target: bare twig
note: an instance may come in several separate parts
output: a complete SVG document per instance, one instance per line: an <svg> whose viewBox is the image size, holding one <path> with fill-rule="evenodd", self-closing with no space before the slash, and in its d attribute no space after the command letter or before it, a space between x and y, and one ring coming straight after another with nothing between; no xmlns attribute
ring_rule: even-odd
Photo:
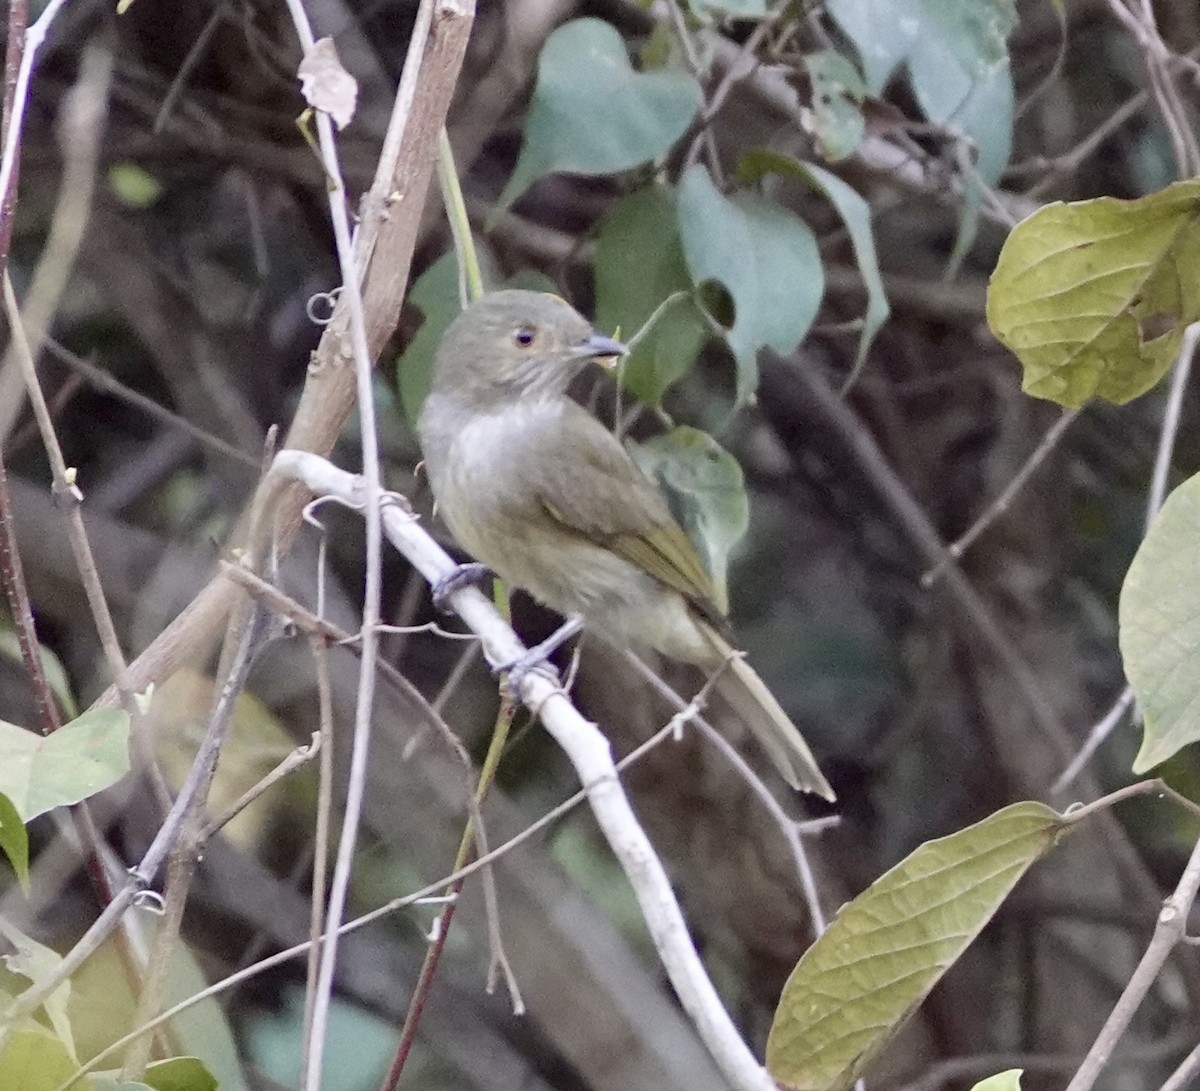
<svg viewBox="0 0 1200 1091"><path fill-rule="evenodd" d="M946 555L920 578L922 587L929 588L941 575L947 565L958 560L987 527L1008 510L1015 498L1058 443L1065 431L1081 412L1080 408L1066 409L1047 432L1021 468L1005 488L961 537L946 547Z"/></svg>
<svg viewBox="0 0 1200 1091"><path fill-rule="evenodd" d="M815 939L823 933L827 925L814 874L803 843L800 825L789 816L761 779L735 747L716 730L698 711L699 699L689 703L662 679L639 657L631 652L626 655L641 675L680 712L689 711L691 720L739 773L775 821L789 847L809 912Z"/></svg>
<svg viewBox="0 0 1200 1091"><path fill-rule="evenodd" d="M1197 841L1175 891L1166 900L1159 915L1154 934L1142 958L1084 1060L1068 1084L1067 1091L1090 1091L1107 1063L1108 1059L1177 943L1185 933L1188 913L1200 888L1200 841Z"/></svg>

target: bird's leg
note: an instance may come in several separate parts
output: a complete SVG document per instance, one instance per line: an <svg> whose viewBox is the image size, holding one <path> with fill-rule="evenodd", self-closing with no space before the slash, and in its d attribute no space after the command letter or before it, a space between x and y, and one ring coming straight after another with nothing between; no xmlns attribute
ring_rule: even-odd
<svg viewBox="0 0 1200 1091"><path fill-rule="evenodd" d="M487 565L472 562L458 565L450 572L436 581L431 588L433 604L442 612L451 612L447 605L447 600L450 595L467 586L478 584L491 573Z"/></svg>
<svg viewBox="0 0 1200 1091"><path fill-rule="evenodd" d="M507 674L506 684L514 694L519 692L521 683L530 670L540 666L549 666L545 661L556 649L581 631L584 623L582 616L577 615L568 619L548 637L516 659L493 667L494 672Z"/></svg>

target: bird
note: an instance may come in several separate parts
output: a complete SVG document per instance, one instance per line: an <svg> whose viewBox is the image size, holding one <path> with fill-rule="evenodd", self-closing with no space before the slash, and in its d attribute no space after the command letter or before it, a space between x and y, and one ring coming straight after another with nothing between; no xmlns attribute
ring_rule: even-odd
<svg viewBox="0 0 1200 1091"><path fill-rule="evenodd" d="M436 509L461 547L475 559L434 592L444 592L489 570L569 620L557 633L516 664L522 671L582 626L620 648L653 652L701 667L712 679L713 688L756 736L789 786L832 800L836 797L802 736L760 677L726 639L723 596L656 485L641 471L619 439L568 394L569 383L592 361L610 368L627 352L623 343L601 334L570 304L556 295L524 290L486 292L464 308L445 330L435 354L429 391L418 420L419 442Z"/></svg>

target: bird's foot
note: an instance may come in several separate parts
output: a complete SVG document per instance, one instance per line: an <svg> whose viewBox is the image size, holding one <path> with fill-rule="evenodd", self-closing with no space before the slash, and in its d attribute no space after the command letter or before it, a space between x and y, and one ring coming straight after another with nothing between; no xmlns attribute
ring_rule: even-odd
<svg viewBox="0 0 1200 1091"><path fill-rule="evenodd" d="M502 685L513 697L519 699L522 685L528 675L535 672L544 676L557 688L561 683L560 675L556 668L535 648L516 659L492 668L495 673L503 676Z"/></svg>
<svg viewBox="0 0 1200 1091"><path fill-rule="evenodd" d="M556 686L560 681L558 671L547 661L550 654L582 629L583 621L582 617L573 617L564 622L554 633L516 659L493 667L493 672L505 675L505 685L512 694L519 695L522 682L529 673L536 669L547 675Z"/></svg>
<svg viewBox="0 0 1200 1091"><path fill-rule="evenodd" d="M490 569L486 565L478 563L465 563L457 566L451 572L437 580L431 587L433 604L443 613L451 613L447 603L449 596L465 587L477 584L490 575Z"/></svg>

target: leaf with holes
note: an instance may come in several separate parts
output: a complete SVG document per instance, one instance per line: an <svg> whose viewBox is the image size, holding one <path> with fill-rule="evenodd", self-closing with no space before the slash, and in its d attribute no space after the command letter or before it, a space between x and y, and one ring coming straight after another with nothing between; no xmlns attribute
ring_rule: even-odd
<svg viewBox="0 0 1200 1091"><path fill-rule="evenodd" d="M797 177L821 193L835 208L846 227L867 296L867 307L862 320L862 326L855 366L856 372L862 365L876 335L891 313L880 270L871 224L871 210L866 201L850 186L840 178L815 164L803 162L785 154L765 149L755 149L746 153L738 164L737 175L740 180L749 181L773 173Z"/></svg>
<svg viewBox="0 0 1200 1091"><path fill-rule="evenodd" d="M732 297L735 309L733 324L724 335L737 364L737 396L740 404L752 399L758 382L757 353L763 345L785 354L795 349L814 322L824 291L824 275L816 242L810 229L793 213L756 195L742 192L727 198L716 189L704 167L694 164L680 182L677 203L679 229L689 273L697 285L710 280L721 282Z"/></svg>
<svg viewBox="0 0 1200 1091"><path fill-rule="evenodd" d="M1018 356L1024 370L1023 390L1074 408L1095 395L1121 405L1146 391L1160 379L1177 356L1185 326L1200 318L1200 181L1191 179L1136 201L1110 198L1047 206L1017 225L1005 243L988 290L987 318L997 337Z"/></svg>
<svg viewBox="0 0 1200 1091"><path fill-rule="evenodd" d="M771 1076L790 1091L839 1091L852 1085L981 930L1029 867L1056 844L1071 822L1038 802L1014 804L955 834L922 845L841 910L829 928L803 956L785 986L767 1042L766 1065Z"/></svg>

